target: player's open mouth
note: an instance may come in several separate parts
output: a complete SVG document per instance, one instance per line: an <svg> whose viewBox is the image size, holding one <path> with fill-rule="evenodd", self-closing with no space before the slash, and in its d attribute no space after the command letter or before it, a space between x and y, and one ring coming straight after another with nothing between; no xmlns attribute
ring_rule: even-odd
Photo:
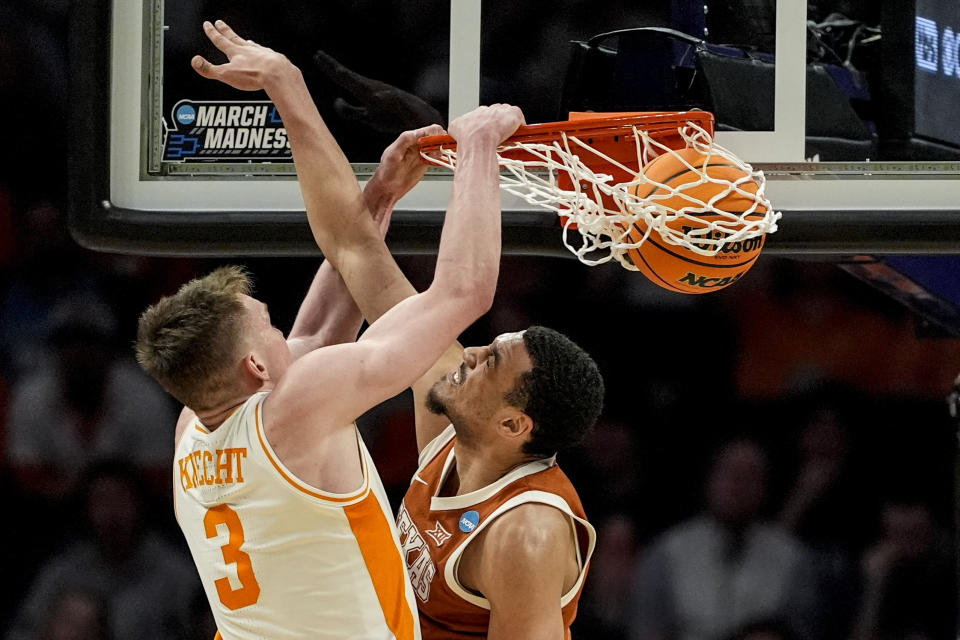
<svg viewBox="0 0 960 640"><path fill-rule="evenodd" d="M458 385L462 384L465 379L465 363L462 363L460 367L456 369L450 374L450 378L454 385Z"/></svg>

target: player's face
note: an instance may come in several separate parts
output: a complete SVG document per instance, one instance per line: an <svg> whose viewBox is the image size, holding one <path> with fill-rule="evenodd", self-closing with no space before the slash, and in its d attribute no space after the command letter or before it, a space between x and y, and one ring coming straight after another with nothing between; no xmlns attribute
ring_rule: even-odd
<svg viewBox="0 0 960 640"><path fill-rule="evenodd" d="M265 304L249 296L242 296L247 316L246 329L250 347L257 352L260 357L264 359L270 378L275 382L283 375L292 361L292 356L285 338L282 332L272 325L268 309Z"/></svg>
<svg viewBox="0 0 960 640"><path fill-rule="evenodd" d="M428 400L431 410L446 414L457 427L459 435L462 428L484 425L496 421L504 410L517 410L509 406L505 397L515 386L520 375L531 369L533 365L522 338L522 332L501 334L489 346L465 348L463 362L460 367L449 372L432 387Z"/></svg>

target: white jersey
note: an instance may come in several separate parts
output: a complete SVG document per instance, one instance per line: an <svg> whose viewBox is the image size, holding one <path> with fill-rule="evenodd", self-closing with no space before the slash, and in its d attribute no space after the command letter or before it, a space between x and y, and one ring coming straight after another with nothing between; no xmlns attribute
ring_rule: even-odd
<svg viewBox="0 0 960 640"><path fill-rule="evenodd" d="M280 461L265 438L260 410L267 393L255 394L212 433L198 423L188 426L177 447L174 463L174 502L178 521L188 543L223 640L300 639L412 640L420 638L415 603L398 543L398 534L383 487L367 450L357 432L358 447L363 467L363 486L353 494L333 494L320 491L297 479Z"/></svg>

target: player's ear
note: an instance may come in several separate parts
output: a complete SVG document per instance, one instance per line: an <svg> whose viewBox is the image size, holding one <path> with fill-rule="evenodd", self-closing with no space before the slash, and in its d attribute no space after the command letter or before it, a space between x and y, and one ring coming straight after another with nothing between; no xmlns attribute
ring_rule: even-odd
<svg viewBox="0 0 960 640"><path fill-rule="evenodd" d="M270 376L265 364L258 356L255 352L251 351L246 354L243 360L243 368L245 372L254 378L263 381L269 380Z"/></svg>
<svg viewBox="0 0 960 640"><path fill-rule="evenodd" d="M525 440L532 433L534 425L532 420L529 415L518 409L513 408L509 414L502 416L498 424L498 431L501 436L511 439L516 439Z"/></svg>

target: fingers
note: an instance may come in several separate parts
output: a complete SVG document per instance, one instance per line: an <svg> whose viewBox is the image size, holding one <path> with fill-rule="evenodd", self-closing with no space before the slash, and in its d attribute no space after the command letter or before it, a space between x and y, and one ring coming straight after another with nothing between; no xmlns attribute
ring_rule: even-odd
<svg viewBox="0 0 960 640"><path fill-rule="evenodd" d="M430 136L443 135L446 133L443 127L438 124L432 124L410 132L415 139Z"/></svg>
<svg viewBox="0 0 960 640"><path fill-rule="evenodd" d="M450 135L461 142L463 137L471 138L476 135L487 136L492 135L498 138L497 143L501 142L515 133L519 126L525 124L525 120L521 110L516 106L499 103L487 106L481 106L451 122L449 129Z"/></svg>
<svg viewBox="0 0 960 640"><path fill-rule="evenodd" d="M221 20L217 20L214 26L225 38L234 44L240 46L248 44L250 42L237 35L231 27Z"/></svg>
<svg viewBox="0 0 960 640"><path fill-rule="evenodd" d="M519 107L513 106L511 104L511 107L516 113L519 119L519 126L523 126L527 124L524 115L522 111Z"/></svg>
<svg viewBox="0 0 960 640"><path fill-rule="evenodd" d="M203 57L199 55L195 55L191 61L191 65L198 74L207 79L218 79L219 75L218 70L219 72L218 66L211 63Z"/></svg>
<svg viewBox="0 0 960 640"><path fill-rule="evenodd" d="M427 126L412 130L407 130L399 135L393 146L405 149L418 145L420 139L425 137L445 134L445 131L441 125L436 124L432 124Z"/></svg>
<svg viewBox="0 0 960 640"><path fill-rule="evenodd" d="M399 135L397 139L389 146L385 152L385 156L393 152L403 152L417 146L421 138L428 136L442 135L446 132L440 124L432 124L417 129L405 131Z"/></svg>
<svg viewBox="0 0 960 640"><path fill-rule="evenodd" d="M235 49L237 45L220 32L213 24L208 21L204 21L203 26L204 31L208 38L218 49L229 57Z"/></svg>
<svg viewBox="0 0 960 640"><path fill-rule="evenodd" d="M519 127L525 124L525 119L521 110L516 106L505 104L498 104L494 105L502 115L503 119L503 139L513 135Z"/></svg>
<svg viewBox="0 0 960 640"><path fill-rule="evenodd" d="M245 40L236 34L231 27L221 20L217 20L214 24L204 20L203 26L204 32L210 40L218 49L230 58L238 48L252 43L252 41Z"/></svg>
<svg viewBox="0 0 960 640"><path fill-rule="evenodd" d="M513 105L502 103L497 103L489 106L493 109L503 113L505 118L508 120L516 121L520 126L525 124L525 118L520 108Z"/></svg>
<svg viewBox="0 0 960 640"><path fill-rule="evenodd" d="M403 132L397 140L397 145L407 148L418 145L420 139L431 136L443 135L447 134L445 130L440 124L432 124L416 129Z"/></svg>

